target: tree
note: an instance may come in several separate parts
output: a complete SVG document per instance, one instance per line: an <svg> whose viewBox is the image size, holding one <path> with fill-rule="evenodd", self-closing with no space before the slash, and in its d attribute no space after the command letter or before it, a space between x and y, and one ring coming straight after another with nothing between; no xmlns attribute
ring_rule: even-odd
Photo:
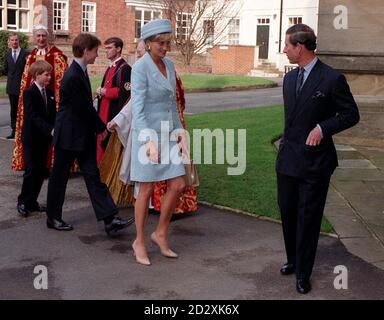
<svg viewBox="0 0 384 320"><path fill-rule="evenodd" d="M153 6L160 7L168 19L172 20L175 26L175 45L183 57L184 64L189 67L194 55L204 52L208 48L219 43L226 40L227 34L227 28L232 19L236 18L242 6L242 0L159 0L155 1L147 0Z"/></svg>

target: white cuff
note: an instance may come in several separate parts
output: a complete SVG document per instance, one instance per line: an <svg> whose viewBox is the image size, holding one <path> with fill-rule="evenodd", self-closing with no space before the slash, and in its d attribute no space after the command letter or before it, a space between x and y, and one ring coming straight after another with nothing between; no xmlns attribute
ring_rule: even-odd
<svg viewBox="0 0 384 320"><path fill-rule="evenodd" d="M322 140L323 138L323 132L321 126L318 124L315 126L320 130L321 136Z"/></svg>

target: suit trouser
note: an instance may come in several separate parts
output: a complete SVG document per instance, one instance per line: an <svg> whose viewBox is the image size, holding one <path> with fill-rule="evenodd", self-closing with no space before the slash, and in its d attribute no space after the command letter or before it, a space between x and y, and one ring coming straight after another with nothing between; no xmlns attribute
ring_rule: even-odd
<svg viewBox="0 0 384 320"><path fill-rule="evenodd" d="M311 275L315 259L322 218L330 180L330 175L315 179L297 178L277 173L278 197L278 202L280 209L285 246L288 262L295 266L297 279L309 279Z"/></svg>
<svg viewBox="0 0 384 320"><path fill-rule="evenodd" d="M96 163L95 143L89 143L86 149L82 151L76 151L64 150L57 146L55 148L54 161L54 165L49 179L47 201L47 214L49 218L54 219L61 220L62 216L62 208L64 203L66 188L70 173L70 169L75 159L77 159L80 169L85 181L87 189L97 220L99 221L117 214L118 210L112 198L106 185L100 181L100 177L99 170Z"/></svg>
<svg viewBox="0 0 384 320"><path fill-rule="evenodd" d="M25 169L22 186L21 192L17 199L19 204L24 203L28 210L36 207L37 203L37 199L40 192L43 183L45 178L48 177L47 160L48 149L50 145L49 143L42 143L39 145L31 145L23 144L23 154Z"/></svg>
<svg viewBox="0 0 384 320"><path fill-rule="evenodd" d="M10 107L10 111L11 127L14 132L16 128L17 111L18 107L18 105L19 95L15 95L9 94Z"/></svg>

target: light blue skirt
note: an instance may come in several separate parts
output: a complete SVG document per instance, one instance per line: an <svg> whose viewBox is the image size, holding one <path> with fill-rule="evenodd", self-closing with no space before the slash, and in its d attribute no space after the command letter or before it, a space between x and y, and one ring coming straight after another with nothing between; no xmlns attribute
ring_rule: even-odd
<svg viewBox="0 0 384 320"><path fill-rule="evenodd" d="M130 180L137 182L154 182L166 180L185 175L185 171L177 143L170 140L170 133L168 136L160 138L160 133L159 136L159 140L157 144L157 148L160 153L161 158L160 163L156 163L150 162L146 154L146 147L144 142L138 140L138 131L134 129L132 131L131 167L131 175Z"/></svg>

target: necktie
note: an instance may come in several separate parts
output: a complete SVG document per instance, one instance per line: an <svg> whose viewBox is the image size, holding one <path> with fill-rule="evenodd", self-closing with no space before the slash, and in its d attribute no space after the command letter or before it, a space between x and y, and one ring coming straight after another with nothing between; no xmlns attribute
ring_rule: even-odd
<svg viewBox="0 0 384 320"><path fill-rule="evenodd" d="M44 100L46 111L48 111L47 108L47 98L45 88L42 88L41 92Z"/></svg>
<svg viewBox="0 0 384 320"><path fill-rule="evenodd" d="M303 84L304 76L304 68L300 67L299 66L298 77L297 75L296 86L296 99L299 95Z"/></svg>
<svg viewBox="0 0 384 320"><path fill-rule="evenodd" d="M13 58L15 64L17 59L17 54L15 49L13 52Z"/></svg>

